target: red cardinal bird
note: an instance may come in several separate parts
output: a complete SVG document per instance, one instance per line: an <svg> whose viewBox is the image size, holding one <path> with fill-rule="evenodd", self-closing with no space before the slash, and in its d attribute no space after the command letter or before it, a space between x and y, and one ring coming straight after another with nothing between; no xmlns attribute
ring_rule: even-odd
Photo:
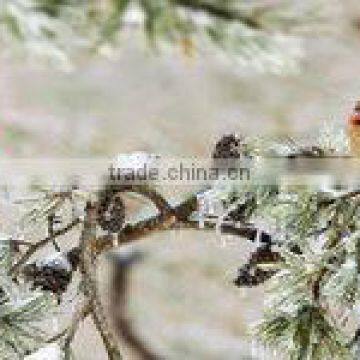
<svg viewBox="0 0 360 360"><path fill-rule="evenodd" d="M350 147L351 153L353 156L360 157L360 101L358 101L355 106L353 113L350 116L348 120Z"/></svg>

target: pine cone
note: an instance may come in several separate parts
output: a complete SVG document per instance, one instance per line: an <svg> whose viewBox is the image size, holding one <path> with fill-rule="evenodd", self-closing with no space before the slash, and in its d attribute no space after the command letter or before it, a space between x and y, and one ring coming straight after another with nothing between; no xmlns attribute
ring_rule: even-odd
<svg viewBox="0 0 360 360"><path fill-rule="evenodd" d="M120 232L123 226L125 218L125 206L121 198L115 195L113 189L105 192L100 196L98 213L98 222L101 228L106 231L113 233L117 233Z"/></svg>
<svg viewBox="0 0 360 360"><path fill-rule="evenodd" d="M48 291L58 296L58 302L60 303L62 294L66 292L72 278L73 271L75 271L78 265L80 258L80 252L79 248L74 248L65 254L59 254L59 256L55 258L43 259L42 261L28 264L24 266L23 273L27 281L31 282L34 289L38 288L44 291ZM59 261L54 261L54 259L59 259Z"/></svg>
<svg viewBox="0 0 360 360"><path fill-rule="evenodd" d="M212 156L213 159L238 159L244 154L246 146L242 138L233 133L228 135L224 135L216 144Z"/></svg>

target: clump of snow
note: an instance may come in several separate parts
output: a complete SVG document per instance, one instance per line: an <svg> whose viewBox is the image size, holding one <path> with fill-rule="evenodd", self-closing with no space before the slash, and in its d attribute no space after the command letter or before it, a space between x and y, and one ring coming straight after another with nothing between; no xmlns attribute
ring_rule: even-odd
<svg viewBox="0 0 360 360"><path fill-rule="evenodd" d="M124 176L127 170L130 174L132 171L142 170L146 165L148 166L154 162L155 160L159 159L159 156L155 154L151 154L141 151L137 151L139 152L135 152L128 154L118 154L116 158L113 160L112 165L117 169L121 169Z"/></svg>
<svg viewBox="0 0 360 360"><path fill-rule="evenodd" d="M64 254L58 253L55 254L55 255L48 257L45 258L40 260L36 263L37 267L41 268L46 267L50 267L56 269L62 270L63 269L67 271L71 271L71 265L69 261Z"/></svg>

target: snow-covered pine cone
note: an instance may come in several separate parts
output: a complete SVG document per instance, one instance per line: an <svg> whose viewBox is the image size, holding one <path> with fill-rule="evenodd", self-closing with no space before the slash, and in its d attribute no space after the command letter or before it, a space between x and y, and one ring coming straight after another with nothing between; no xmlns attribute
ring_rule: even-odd
<svg viewBox="0 0 360 360"><path fill-rule="evenodd" d="M34 288L38 288L44 291L48 291L58 296L59 303L62 294L66 292L68 286L72 279L72 275L78 266L80 258L80 253L79 248L75 248L64 254L56 254L56 256L46 258L36 262L25 265L23 272L26 279L31 282Z"/></svg>
<svg viewBox="0 0 360 360"><path fill-rule="evenodd" d="M120 232L123 226L125 219L125 206L121 198L116 193L116 189L108 188L104 190L103 189L99 197L98 218L98 223L102 229L111 233L116 233Z"/></svg>
<svg viewBox="0 0 360 360"><path fill-rule="evenodd" d="M125 218L125 207L123 202L118 193L122 187L131 188L131 185L141 183L141 185L148 185L148 180L146 177L148 169L156 165L156 161L160 158L158 155L144 152L135 152L128 154L121 154L117 155L110 165L111 173L106 175L103 187L99 192L98 196L99 200L98 217L98 223L102 229L111 233L116 233L120 232L124 224ZM142 172L145 177L139 175Z"/></svg>
<svg viewBox="0 0 360 360"><path fill-rule="evenodd" d="M245 142L244 138L236 134L232 133L222 136L221 138L215 145L212 155L213 163L216 168L220 168L225 172L228 167L233 167L237 160L238 160L249 155L246 142ZM240 204L238 207L230 212L227 217L229 219L237 222L245 220L245 212L248 204Z"/></svg>

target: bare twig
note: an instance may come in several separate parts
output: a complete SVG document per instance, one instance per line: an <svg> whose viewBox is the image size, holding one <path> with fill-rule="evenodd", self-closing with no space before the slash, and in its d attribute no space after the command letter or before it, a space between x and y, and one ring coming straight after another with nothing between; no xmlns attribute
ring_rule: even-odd
<svg viewBox="0 0 360 360"><path fill-rule="evenodd" d="M47 218L48 224L48 236L52 238L52 242L56 251L60 252L61 250L55 239L54 234L54 224L55 218L56 216L54 212L53 212L49 214Z"/></svg>
<svg viewBox="0 0 360 360"><path fill-rule="evenodd" d="M85 296L87 296L91 304L91 313L96 327L101 336L110 360L117 360L122 359L122 357L112 332L108 324L98 291L96 277L96 254L93 245L96 241L97 210L95 206L89 203L87 205L83 231L80 239L81 259L80 264L83 276L85 287Z"/></svg>
<svg viewBox="0 0 360 360"><path fill-rule="evenodd" d="M116 184L108 183L104 188L99 194L100 204L103 198L109 200L114 196L118 194L128 192L140 194L150 200L161 214L165 214L172 211L171 207L167 201L159 192L145 184L144 185L138 184Z"/></svg>
<svg viewBox="0 0 360 360"><path fill-rule="evenodd" d="M227 8L223 6L218 6L217 4L203 1L204 0L173 0L177 5L182 6L191 10L197 11L201 11L217 18L229 21L239 22L244 24L249 27L258 30L262 28L262 24L260 24L254 16L250 16L243 13L235 9Z"/></svg>
<svg viewBox="0 0 360 360"><path fill-rule="evenodd" d="M47 237L32 245L17 262L11 268L9 272L9 275L17 275L20 269L30 258L34 253L47 244L55 238L65 234L80 223L82 221L78 218L77 218L63 228L58 230L54 232L52 236L47 236Z"/></svg>
<svg viewBox="0 0 360 360"><path fill-rule="evenodd" d="M79 310L74 313L73 317L72 322L70 326L66 331L66 335L64 344L65 360L70 360L71 358L71 342L72 342L79 325L81 321L82 321L89 315L92 310L91 302L88 300L86 300L85 304L83 304Z"/></svg>
<svg viewBox="0 0 360 360"><path fill-rule="evenodd" d="M29 241L13 239L10 239L11 243L15 246L25 246L29 247L33 245L33 243Z"/></svg>
<svg viewBox="0 0 360 360"><path fill-rule="evenodd" d="M56 334L50 338L46 340L46 343L50 344L56 342L62 338L65 337L65 336L68 332L68 328L63 329L61 332L60 332Z"/></svg>

